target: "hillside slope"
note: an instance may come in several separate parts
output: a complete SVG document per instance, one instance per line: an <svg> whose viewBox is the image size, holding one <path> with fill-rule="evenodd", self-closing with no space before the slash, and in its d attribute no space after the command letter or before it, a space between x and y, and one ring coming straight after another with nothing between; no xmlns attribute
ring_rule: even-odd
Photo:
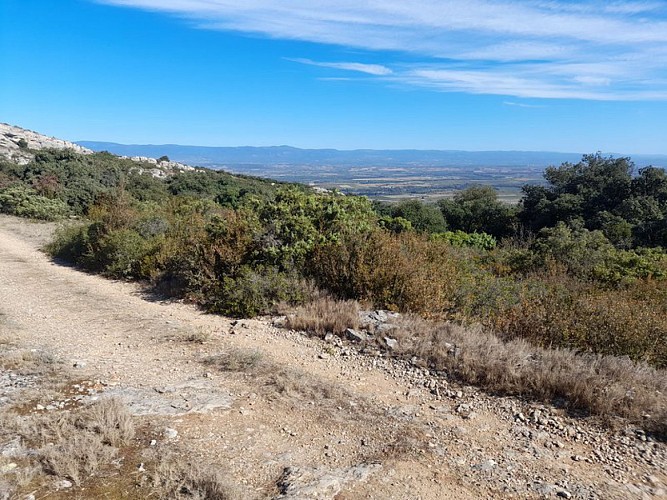
<svg viewBox="0 0 667 500"><path fill-rule="evenodd" d="M91 154L93 151L77 144L64 140L46 136L30 130L0 122L0 156L20 164L25 164L29 162L33 156L28 150L54 149L71 149L82 154Z"/></svg>

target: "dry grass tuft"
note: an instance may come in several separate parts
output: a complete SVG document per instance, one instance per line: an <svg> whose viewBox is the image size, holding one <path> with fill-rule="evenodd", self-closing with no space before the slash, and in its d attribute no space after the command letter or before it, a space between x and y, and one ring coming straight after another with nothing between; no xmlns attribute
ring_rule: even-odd
<svg viewBox="0 0 667 500"><path fill-rule="evenodd" d="M248 500L254 497L249 492L243 491L223 473L219 469L212 466L204 467L198 467L187 461L182 453L158 451L151 461L156 465L150 468L149 478L151 493L158 498L169 499L177 499L188 498L194 500Z"/></svg>
<svg viewBox="0 0 667 500"><path fill-rule="evenodd" d="M285 326L290 329L308 332L323 338L327 333L340 334L344 333L347 328L359 329L359 314L360 308L357 301L339 301L325 295L312 302L297 308L287 317Z"/></svg>
<svg viewBox="0 0 667 500"><path fill-rule="evenodd" d="M261 352L257 350L239 349L234 348L219 354L208 357L204 360L205 364L215 367L222 371L233 372L243 372L256 371L262 361L262 356Z"/></svg>
<svg viewBox="0 0 667 500"><path fill-rule="evenodd" d="M53 357L49 354L39 350L15 349L10 349L0 352L0 366L7 370L12 370L24 373L39 373L51 371L57 363ZM4 348L11 348L12 344L8 341L7 343L0 343Z"/></svg>
<svg viewBox="0 0 667 500"><path fill-rule="evenodd" d="M44 472L62 478L66 478L78 485L86 478L90 476L104 464L109 464L116 456L118 449L103 444L100 438L90 433L82 432L69 435L57 444L44 446L40 451L40 457Z"/></svg>
<svg viewBox="0 0 667 500"><path fill-rule="evenodd" d="M302 371L289 367L280 366L263 358L261 351L248 349L231 349L223 353L208 357L204 360L205 364L216 367L222 371L243 373L251 377L261 387L268 396L278 395L305 400L322 402L327 401L339 404L354 398L337 385L314 377Z"/></svg>
<svg viewBox="0 0 667 500"><path fill-rule="evenodd" d="M168 334L163 337L165 341L172 342L178 342L198 344L204 344L212 340L213 334L211 331L201 327L194 330L181 331L177 333Z"/></svg>
<svg viewBox="0 0 667 500"><path fill-rule="evenodd" d="M451 324L430 322L416 317L403 317L391 336L398 339L397 353L406 356L418 356L434 369L446 371L464 382L502 393L522 395L542 400L561 401L570 409L583 410L593 415L626 418L648 430L667 436L667 372L623 358L588 354L579 354L567 349L548 349L536 347L523 340L503 341L496 336L476 328L466 328Z"/></svg>
<svg viewBox="0 0 667 500"><path fill-rule="evenodd" d="M78 485L101 468L110 464L118 454L117 446L128 445L134 434L134 426L127 409L116 400L106 399L72 412L53 411L41 414L30 414L20 417L6 408L0 415L0 439L4 440L19 439L30 451L27 456L39 467L38 473L68 479Z"/></svg>
<svg viewBox="0 0 667 500"><path fill-rule="evenodd" d="M123 446L128 444L134 436L135 430L131 415L125 405L115 398L106 398L91 406L85 409L79 417L76 423L78 427L92 432L100 437L103 444L115 447Z"/></svg>
<svg viewBox="0 0 667 500"><path fill-rule="evenodd" d="M309 401L316 401L320 402L324 400L337 402L349 401L351 397L342 388L337 385L323 381L308 375L301 371L289 368L278 368L268 373L263 382L263 387L269 391L277 394Z"/></svg>
<svg viewBox="0 0 667 500"><path fill-rule="evenodd" d="M146 473L146 480L133 473L137 468L131 458L143 452L150 456L156 451L152 448L142 451L135 437L134 421L126 407L115 398L106 398L89 405L67 410L58 409L42 412L33 411L37 395L41 394L39 401L56 401L68 396L62 394L63 370L51 357L42 352L22 349L2 344L0 351L0 367L28 375L36 386L20 390L20 400L15 397L15 404L0 406L0 443L16 443L20 454L10 459L0 456L0 466L17 461L18 467L0 478L0 497L21 498L31 492L40 491L40 497L51 495L55 478L69 480L77 486L85 486L86 498L137 498L248 499L249 495L239 493L235 486L217 470L187 463L184 458L185 453L177 455L179 459L169 462L157 462L153 472ZM76 496L82 494L83 489L73 488L66 493Z"/></svg>
<svg viewBox="0 0 667 500"><path fill-rule="evenodd" d="M200 344L204 344L209 341L210 341L212 336L211 333L200 329L200 330L195 331L185 335L182 339L186 342Z"/></svg>

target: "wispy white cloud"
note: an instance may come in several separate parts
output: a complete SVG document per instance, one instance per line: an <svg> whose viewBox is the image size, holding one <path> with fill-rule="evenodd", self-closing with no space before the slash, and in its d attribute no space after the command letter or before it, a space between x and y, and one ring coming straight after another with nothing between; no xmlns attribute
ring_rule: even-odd
<svg viewBox="0 0 667 500"><path fill-rule="evenodd" d="M518 69L501 67L483 69L445 69L433 67L422 69L413 69L396 76L395 81L410 85L419 86L445 92L463 92L475 94L492 94L526 98L561 99L575 99L609 101L624 100L628 101L651 100L667 100L667 82L663 80L646 81L641 85L632 81L620 81L615 85L600 77L588 77L584 75L563 75L556 77L548 71L540 71L541 65L532 66L528 65Z"/></svg>
<svg viewBox="0 0 667 500"><path fill-rule="evenodd" d="M353 79L354 78L346 77L317 77L317 80L322 81L352 81Z"/></svg>
<svg viewBox="0 0 667 500"><path fill-rule="evenodd" d="M664 3L653 1L609 1L605 2L580 0L576 2L550 1L533 2L533 5L540 8L563 12L586 13L600 13L598 12L617 14L641 14L659 11L664 8Z"/></svg>
<svg viewBox="0 0 667 500"><path fill-rule="evenodd" d="M667 1L633 0L466 0L368 0L364 2L348 0L243 0L94 0L108 4L166 12L188 18L202 28L240 31L268 37L339 45L367 50L374 63L298 61L335 70L356 71L380 78L447 91L500 94L521 97L642 100L667 98ZM402 62L400 56L389 56L387 51L409 53L424 60L424 64Z"/></svg>
<svg viewBox="0 0 667 500"><path fill-rule="evenodd" d="M547 106L541 105L531 104L518 102L508 101L503 101L503 105L515 107L528 108L544 108Z"/></svg>
<svg viewBox="0 0 667 500"><path fill-rule="evenodd" d="M610 78L593 76L587 75L582 75L580 76L575 76L573 81L589 86L610 86L612 82Z"/></svg>
<svg viewBox="0 0 667 500"><path fill-rule="evenodd" d="M315 61L305 58L286 58L289 60L303 64L322 67L342 70L359 72L377 76L382 76L391 74L392 70L384 65L374 64L368 64L353 62L321 62Z"/></svg>

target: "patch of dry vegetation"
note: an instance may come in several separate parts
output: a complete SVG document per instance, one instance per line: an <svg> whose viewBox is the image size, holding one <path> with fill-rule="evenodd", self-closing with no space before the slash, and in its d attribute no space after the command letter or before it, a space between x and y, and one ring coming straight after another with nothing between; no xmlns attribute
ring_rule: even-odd
<svg viewBox="0 0 667 500"><path fill-rule="evenodd" d="M104 399L87 406L78 407L71 411L55 410L44 412L34 412L34 400L51 400L57 397L57 387L62 386L63 377L62 368L49 354L41 351L21 349L13 346L6 346L0 354L0 366L14 374L17 387L10 387L11 403L0 408L0 443L16 443L7 456L12 459L11 474L5 474L6 489L15 493L28 485L32 488L49 488L54 479L66 479L78 485L112 463L118 453L118 448L129 444L134 434L134 425L126 408L115 399Z"/></svg>
<svg viewBox="0 0 667 500"><path fill-rule="evenodd" d="M434 323L415 317L403 317L391 335L398 340L397 354L405 356L419 356L433 369L445 371L462 381L501 393L522 395L543 400L564 401L566 407L581 410L603 417L622 417L660 434L667 434L667 373L642 363L636 363L626 358L579 353L566 349L548 349L536 347L521 339L505 341L479 328L466 328L449 323Z"/></svg>
<svg viewBox="0 0 667 500"><path fill-rule="evenodd" d="M11 403L0 407L0 498L18 498L29 492L52 495L58 481L66 480L72 483L72 489L61 490L61 494L78 495L78 487L85 487L87 498L131 498L244 499L249 497L235 489L234 484L217 470L188 462L187 453L167 450L157 456L154 448L144 449L144 439L134 436L139 432L132 417L124 404L113 398L105 398L88 405L76 406L66 410L57 408L46 411L35 411L36 401L57 401L66 398L60 391L67 378L62 366L45 352L21 349L7 342L0 353L0 366L26 381L11 393ZM146 464L142 473L136 472L140 457Z"/></svg>
<svg viewBox="0 0 667 500"><path fill-rule="evenodd" d="M278 394L290 397L294 397L306 401L317 401L315 402L328 401L338 403L349 402L351 396L339 386L305 374L304 372L291 368L281 368L268 374L264 383L264 387Z"/></svg>
<svg viewBox="0 0 667 500"><path fill-rule="evenodd" d="M170 342L178 342L196 344L204 344L211 341L213 337L213 331L200 327L195 329L190 329L168 334L163 337L164 340Z"/></svg>
<svg viewBox="0 0 667 500"><path fill-rule="evenodd" d="M266 368L265 362L260 364L262 360L262 356L261 352L257 350L241 349L234 348L219 354L207 357L204 361L205 364L213 366L222 371L231 372L251 372L256 373L260 367Z"/></svg>
<svg viewBox="0 0 667 500"><path fill-rule="evenodd" d="M148 476L149 487L153 497L164 499L178 499L187 498L191 500L250 500L254 497L247 491L242 490L217 467L191 463L185 458L186 454L165 450L156 450L148 460L155 465L151 467Z"/></svg>
<svg viewBox="0 0 667 500"><path fill-rule="evenodd" d="M33 349L31 350L17 348L13 348L11 341L8 340L5 342L0 341L0 345L11 349L6 349L0 352L0 366L4 369L13 371L24 374L46 374L57 369L57 364L55 359L49 354L43 351Z"/></svg>
<svg viewBox="0 0 667 500"><path fill-rule="evenodd" d="M231 349L225 352L209 357L204 360L207 365L215 367L222 371L242 373L252 377L255 383L259 385L267 396L271 397L278 395L308 401L327 402L337 406L349 401L354 398L336 384L327 382L295 368L280 366L264 358L260 351L245 349Z"/></svg>
<svg viewBox="0 0 667 500"><path fill-rule="evenodd" d="M39 414L35 413L20 415L10 409L5 408L0 413L0 439L8 442L18 440L23 451L17 458L22 464L18 471L31 471L29 480L14 476L14 488L20 488L28 483L33 487L45 487L51 482L51 478L66 479L78 486L103 468L111 465L118 453L118 447L128 445L134 435L134 426L126 408L115 399L105 399L88 406L79 408L75 411L53 411Z"/></svg>
<svg viewBox="0 0 667 500"><path fill-rule="evenodd" d="M524 396L540 400L559 402L568 408L603 417L622 417L658 434L667 435L667 371L654 368L645 363L637 363L626 357L605 356L588 353L578 353L569 349L551 349L534 346L524 339L504 340L480 327L465 327L453 324L426 320L415 315L401 316L393 326L390 336L398 341L393 353L398 356L409 358L416 356L433 369L446 372L462 382L477 385L489 391ZM287 327L321 335L326 332L341 333L348 327L359 327L358 304L348 301L331 304L329 299L325 305L319 304L310 309L304 305L288 316ZM381 336L376 340L384 346ZM323 325L337 325L335 329Z"/></svg>
<svg viewBox="0 0 667 500"><path fill-rule="evenodd" d="M456 279L461 275L462 259L457 259L458 251L445 242L429 240L427 236L411 232L407 232L396 235L383 231L373 231L346 235L339 240L318 246L314 249L310 265L312 274L318 287L340 298L355 299L373 304L377 307L394 310L415 312L431 317L440 317L453 307L457 289Z"/></svg>
<svg viewBox="0 0 667 500"><path fill-rule="evenodd" d="M359 314L360 308L357 301L340 301L327 296L322 296L307 304L296 308L287 315L285 325L288 328L299 331L305 331L323 338L327 333L343 334L347 328L359 329Z"/></svg>

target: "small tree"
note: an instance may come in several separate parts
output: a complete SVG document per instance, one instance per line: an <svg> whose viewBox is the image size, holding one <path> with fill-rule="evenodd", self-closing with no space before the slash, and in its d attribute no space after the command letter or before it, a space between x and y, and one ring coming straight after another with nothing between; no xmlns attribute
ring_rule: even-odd
<svg viewBox="0 0 667 500"><path fill-rule="evenodd" d="M443 232L448 228L442 214L438 207L432 204L423 203L418 200L412 199L403 201L392 207L391 214L392 218L400 218L409 221L414 229L419 232L434 233Z"/></svg>

